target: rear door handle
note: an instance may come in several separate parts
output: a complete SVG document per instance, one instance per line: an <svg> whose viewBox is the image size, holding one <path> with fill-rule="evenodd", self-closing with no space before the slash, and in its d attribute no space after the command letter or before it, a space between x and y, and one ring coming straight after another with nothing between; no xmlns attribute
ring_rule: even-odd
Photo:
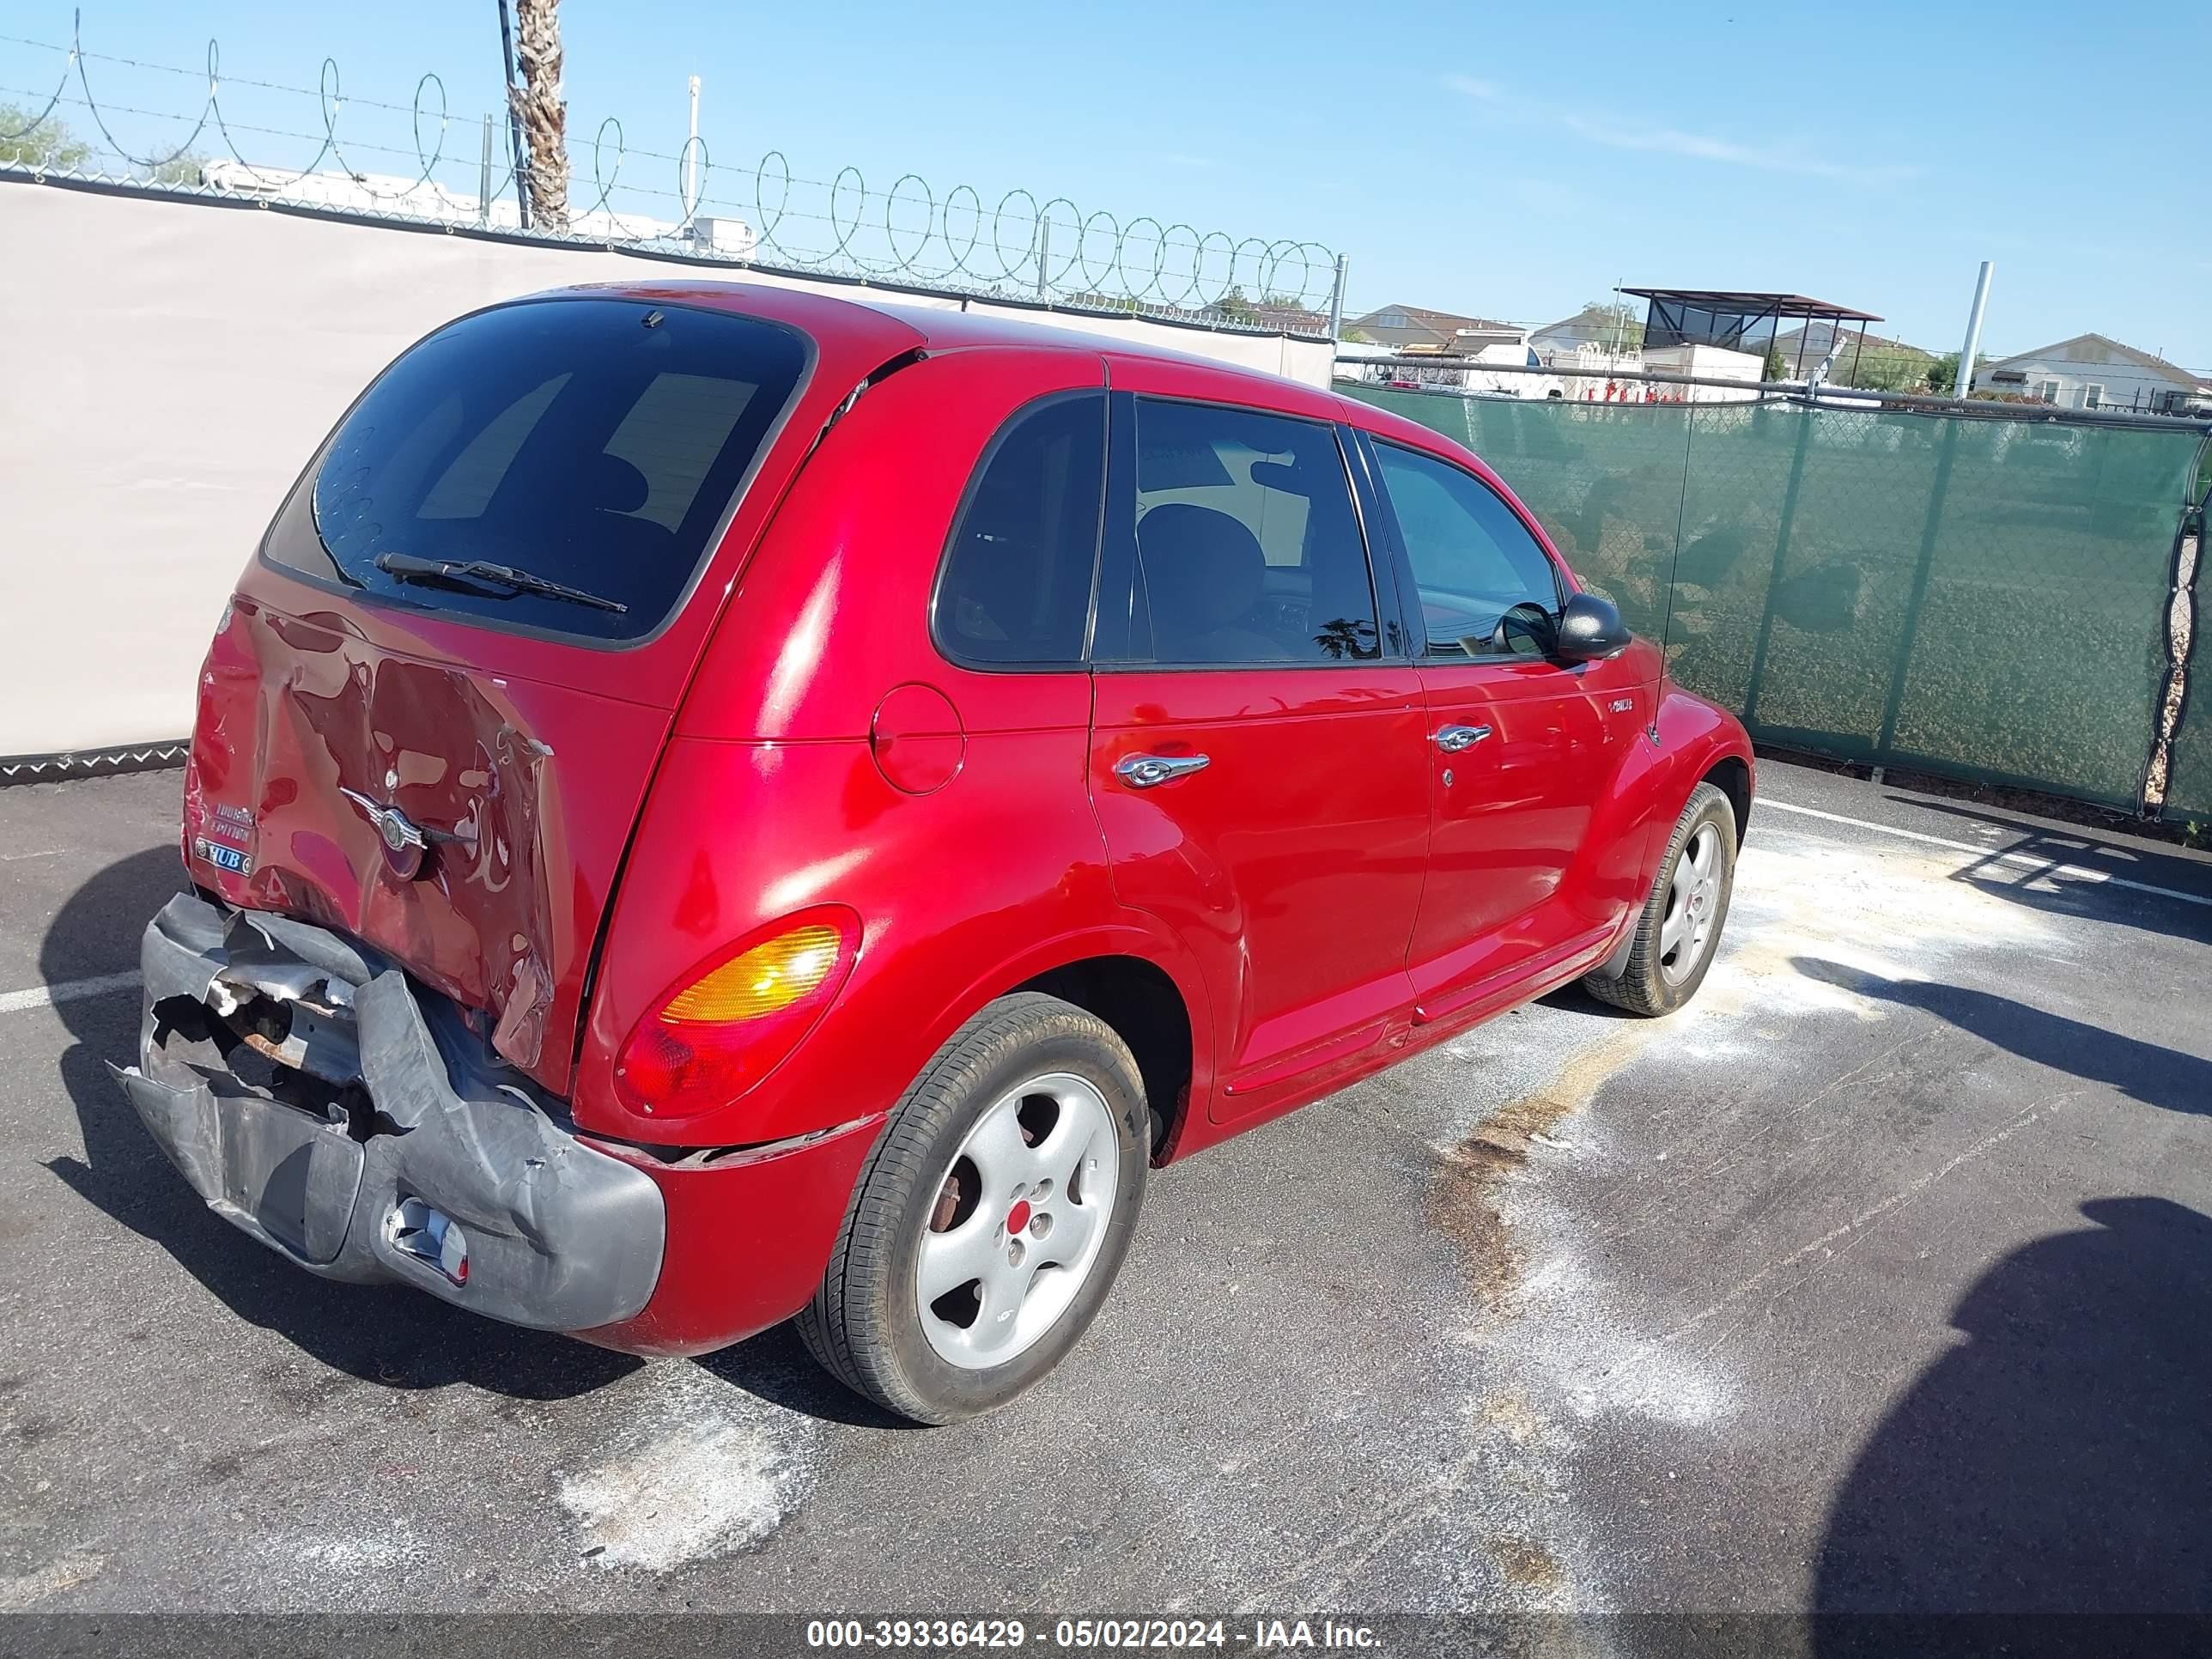
<svg viewBox="0 0 2212 1659"><path fill-rule="evenodd" d="M1436 731L1432 736L1432 740L1439 749L1448 753L1462 752L1492 735L1492 728L1487 725L1478 726L1447 725Z"/></svg>
<svg viewBox="0 0 2212 1659"><path fill-rule="evenodd" d="M1123 757L1113 769L1117 778L1130 788L1145 789L1203 770L1211 763L1208 756L1164 757L1139 754Z"/></svg>

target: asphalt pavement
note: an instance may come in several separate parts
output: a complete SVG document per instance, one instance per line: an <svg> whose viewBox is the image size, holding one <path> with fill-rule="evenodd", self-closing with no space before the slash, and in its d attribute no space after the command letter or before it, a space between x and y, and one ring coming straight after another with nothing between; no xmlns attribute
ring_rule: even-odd
<svg viewBox="0 0 2212 1659"><path fill-rule="evenodd" d="M1565 993L1158 1176L1122 1279L1093 1331L1054 1379L998 1414L946 1431L897 1426L818 1375L786 1331L702 1361L652 1364L489 1324L406 1290L331 1285L301 1274L203 1208L154 1149L105 1073L134 1051L137 932L176 881L174 772L0 790L0 1610L775 1609L936 1613L2212 1609L2212 1021L2205 1012L2212 861L2167 848L1769 762L1719 963L1684 1015L1644 1023Z"/></svg>

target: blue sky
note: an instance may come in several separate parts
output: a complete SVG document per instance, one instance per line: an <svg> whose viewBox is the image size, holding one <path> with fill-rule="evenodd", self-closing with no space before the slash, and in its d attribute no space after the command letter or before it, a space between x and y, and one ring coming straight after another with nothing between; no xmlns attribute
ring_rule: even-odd
<svg viewBox="0 0 2212 1659"><path fill-rule="evenodd" d="M567 84L579 171L588 174L587 135L611 114L634 144L672 154L684 139L686 75L702 76L702 131L718 163L781 149L796 173L823 179L850 162L879 191L907 170L996 199L1007 188L1245 237L1310 239L1349 253L1352 310L1401 301L1540 324L1618 283L1796 290L1885 315L1884 331L1937 350L1956 349L1979 259L1997 261L1984 349L2019 351L2093 329L2212 372L2212 143L2204 128L2212 7L2018 0L2014 5L1693 3L1489 8L1423 3L1085 7L566 0ZM495 0L388 0L369 6L214 0L87 0L86 49L196 70L217 37L223 74L309 87L329 55L350 95L409 104L418 76L435 70L457 115L497 106L499 58ZM96 92L148 109L194 106L192 81L94 64ZM52 0L15 0L1 33L65 43L70 9ZM0 43L0 87L50 87L57 58ZM148 144L173 129L118 115L118 137Z"/></svg>

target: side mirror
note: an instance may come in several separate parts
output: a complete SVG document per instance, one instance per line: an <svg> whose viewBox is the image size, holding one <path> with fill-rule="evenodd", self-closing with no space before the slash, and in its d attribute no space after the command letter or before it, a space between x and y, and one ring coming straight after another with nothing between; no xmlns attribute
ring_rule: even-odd
<svg viewBox="0 0 2212 1659"><path fill-rule="evenodd" d="M1578 592L1569 597L1559 618L1553 653L1561 662L1577 663L1601 660L1618 655L1631 643L1632 638L1613 603L1589 592Z"/></svg>

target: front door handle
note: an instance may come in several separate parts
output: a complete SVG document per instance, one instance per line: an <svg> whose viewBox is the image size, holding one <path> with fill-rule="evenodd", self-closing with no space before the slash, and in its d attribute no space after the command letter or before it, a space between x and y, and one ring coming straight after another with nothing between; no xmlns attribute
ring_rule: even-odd
<svg viewBox="0 0 2212 1659"><path fill-rule="evenodd" d="M1117 778L1131 788L1145 789L1198 772L1209 765L1210 757L1204 755L1167 757L1138 754L1123 757L1113 769Z"/></svg>
<svg viewBox="0 0 2212 1659"><path fill-rule="evenodd" d="M1462 752L1492 735L1492 728L1487 725L1480 726L1447 725L1432 733L1432 740L1439 749L1448 753Z"/></svg>

